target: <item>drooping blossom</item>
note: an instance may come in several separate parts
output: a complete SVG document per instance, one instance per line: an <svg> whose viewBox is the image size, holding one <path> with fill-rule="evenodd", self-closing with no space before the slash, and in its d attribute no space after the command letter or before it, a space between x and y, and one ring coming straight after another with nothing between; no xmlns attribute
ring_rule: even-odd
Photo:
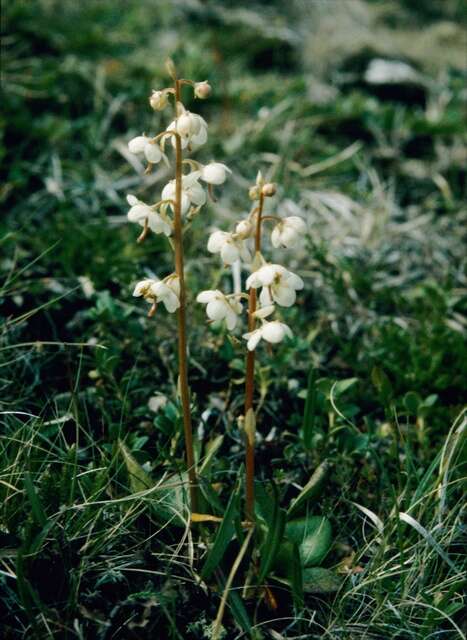
<svg viewBox="0 0 467 640"><path fill-rule="evenodd" d="M177 118L170 123L167 128L168 132L174 131L180 135L181 141L181 145L183 149L189 146L193 148L197 148L203 145L207 140L207 122L199 115L186 110L181 103L178 103L178 109L179 113ZM172 144L175 148L175 139L172 139Z"/></svg>
<svg viewBox="0 0 467 640"><path fill-rule="evenodd" d="M286 336L291 338L293 335L291 329L284 323L277 321L266 322L265 320L261 327L243 335L243 338L247 340L247 347L249 351L253 351L261 340L262 339L269 343L274 344L281 342Z"/></svg>
<svg viewBox="0 0 467 640"><path fill-rule="evenodd" d="M231 171L225 164L216 162L212 162L202 167L201 172L200 178L205 182L214 185L219 185L225 182L228 173L232 173Z"/></svg>
<svg viewBox="0 0 467 640"><path fill-rule="evenodd" d="M274 227L271 236L271 241L274 247L278 248L279 247L290 248L295 247L305 233L307 228L304 220L298 216L291 216L285 218Z"/></svg>
<svg viewBox="0 0 467 640"><path fill-rule="evenodd" d="M200 173L199 171L194 171L182 177L182 186L181 209L182 214L186 214L192 205L198 207L204 205L206 201L206 193L203 188L199 183ZM172 180L166 184L162 191L162 199L171 201L171 207L173 210L173 202L175 201L176 193L176 180Z"/></svg>
<svg viewBox="0 0 467 640"><path fill-rule="evenodd" d="M127 201L131 208L129 210L127 216L129 221L132 222L137 223L144 227L146 222L151 230L156 234L163 233L167 236L171 235L172 231L172 226L165 220L156 211L152 210L150 206L139 200L133 195L129 194L127 197Z"/></svg>
<svg viewBox="0 0 467 640"><path fill-rule="evenodd" d="M143 136L138 136L129 141L128 148L131 153L137 155L143 154L147 160L149 162L153 164L159 163L163 156L162 152L158 144L153 142L148 136L142 135Z"/></svg>
<svg viewBox="0 0 467 640"><path fill-rule="evenodd" d="M231 265L237 260L241 259L248 263L251 259L251 256L249 251L245 244L241 239L237 239L233 233L226 232L218 230L213 232L209 238L207 248L210 253L219 253L225 265Z"/></svg>
<svg viewBox="0 0 467 640"><path fill-rule="evenodd" d="M285 307L289 307L293 305L296 299L296 291L302 289L304 285L303 280L297 275L289 271L281 265L275 264L265 264L249 276L246 282L246 288L256 288L263 287L260 296L260 301L263 306L267 306L273 302Z"/></svg>
<svg viewBox="0 0 467 640"><path fill-rule="evenodd" d="M242 311L242 306L240 302L233 297L229 298L224 295L220 290L207 290L201 292L197 297L198 302L207 305L206 310L207 316L214 321L220 321L225 320L226 325L229 330L233 330L236 326L238 317Z"/></svg>
<svg viewBox="0 0 467 640"><path fill-rule="evenodd" d="M164 280L152 279L146 279L137 283L133 292L133 296L138 297L142 297L153 305L161 301L168 312L173 313L180 307L180 282L178 276L172 275Z"/></svg>

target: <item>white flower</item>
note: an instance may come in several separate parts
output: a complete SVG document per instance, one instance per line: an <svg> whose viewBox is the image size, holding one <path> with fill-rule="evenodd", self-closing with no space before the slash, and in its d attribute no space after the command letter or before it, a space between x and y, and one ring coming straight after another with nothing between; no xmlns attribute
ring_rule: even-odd
<svg viewBox="0 0 467 640"><path fill-rule="evenodd" d="M206 201L206 194L203 188L199 183L200 171L196 171L182 177L182 187L181 210L182 214L187 213L191 206L202 206ZM168 200L175 201L176 191L176 180L172 180L162 189L162 200ZM172 210L174 206L171 204Z"/></svg>
<svg viewBox="0 0 467 640"><path fill-rule="evenodd" d="M216 162L212 162L204 166L201 171L201 180L214 185L219 185L225 182L227 172L232 173L230 169L224 164Z"/></svg>
<svg viewBox="0 0 467 640"><path fill-rule="evenodd" d="M210 253L220 253L222 260L225 265L232 265L236 260L241 259L247 262L251 261L251 256L247 248L241 239L235 239L232 233L221 231L214 231L209 238L207 248Z"/></svg>
<svg viewBox="0 0 467 640"><path fill-rule="evenodd" d="M270 322L264 322L261 327L251 332L244 334L243 338L247 340L247 347L249 351L253 351L256 347L261 339L273 344L281 342L285 336L292 337L292 331L287 325L278 321L272 321Z"/></svg>
<svg viewBox="0 0 467 640"><path fill-rule="evenodd" d="M207 140L207 123L200 115L192 113L186 110L181 103L178 103L179 110L180 112L176 120L172 121L167 127L167 131L175 131L180 135L182 148L189 146L197 148L204 144ZM172 135L172 144L175 148L175 140Z"/></svg>
<svg viewBox="0 0 467 640"><path fill-rule="evenodd" d="M274 247L283 246L281 247L290 248L295 246L307 229L305 221L301 218L297 216L291 216L285 218L274 227L271 236L271 241Z"/></svg>
<svg viewBox="0 0 467 640"><path fill-rule="evenodd" d="M230 330L234 329L237 323L237 318L242 312L242 304L234 298L227 298L220 290L207 290L201 292L197 297L197 301L204 304L207 304L206 311L208 317L212 320L225 320L227 328Z"/></svg>
<svg viewBox="0 0 467 640"><path fill-rule="evenodd" d="M162 154L161 150L157 144L151 142L151 138L144 135L142 136L138 136L129 141L128 145L129 151L133 154L143 154L149 162L154 164L159 162L162 158Z"/></svg>
<svg viewBox="0 0 467 640"><path fill-rule="evenodd" d="M149 100L150 105L154 110L158 111L162 110L166 107L168 103L168 99L166 91L157 91L153 90Z"/></svg>
<svg viewBox="0 0 467 640"><path fill-rule="evenodd" d="M275 264L266 264L249 276L246 282L247 289L254 288L263 287L260 296L260 301L262 306L270 305L272 300L281 306L288 307L294 303L296 298L296 290L302 289L304 285L303 281L300 277L284 268L283 266Z"/></svg>
<svg viewBox="0 0 467 640"><path fill-rule="evenodd" d="M172 229L171 225L162 218L158 213L154 211L146 204L138 199L133 195L129 194L127 197L127 201L131 208L128 212L127 216L129 221L137 223L144 227L146 219L150 229L155 233L163 233L167 236L171 235Z"/></svg>
<svg viewBox="0 0 467 640"><path fill-rule="evenodd" d="M153 279L146 279L137 283L132 296L139 297L144 297L144 299L153 304L159 302L163 302L168 312L173 313L180 307L179 295L180 297L180 284L178 276L174 275L168 277L164 281Z"/></svg>

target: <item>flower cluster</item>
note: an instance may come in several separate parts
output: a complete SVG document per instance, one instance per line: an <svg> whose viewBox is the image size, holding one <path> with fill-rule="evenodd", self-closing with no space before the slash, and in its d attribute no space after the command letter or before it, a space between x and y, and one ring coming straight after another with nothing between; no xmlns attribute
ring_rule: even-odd
<svg viewBox="0 0 467 640"><path fill-rule="evenodd" d="M249 351L255 350L261 339L272 344L281 342L284 338L293 336L290 328L281 321L267 319L276 311L276 305L280 307L291 307L296 299L296 292L304 287L303 280L280 264L268 263L261 253L262 224L271 221L275 223L271 233L271 245L276 248L280 247L289 248L296 246L305 233L307 228L304 220L298 216L280 217L263 214L264 200L276 193L276 184L265 182L260 172L254 186L250 188L249 194L255 204L248 216L237 223L235 230L231 232L216 230L209 237L207 248L212 254L219 254L224 265L232 265L238 261L246 262L252 271L246 281L246 288L250 294L242 293L225 295L218 290L201 292L197 298L198 302L205 304L208 317L211 321L225 321L227 327L230 331L237 326L237 317L242 313L242 306L239 299L253 297L253 307L249 304L250 319L249 326L251 330L243 335ZM253 293L260 289L258 298ZM259 308L255 307L257 298L259 303Z"/></svg>
<svg viewBox="0 0 467 640"><path fill-rule="evenodd" d="M162 132L152 137L145 134L137 136L129 141L128 146L130 153L140 156L148 162L147 171L163 160L170 166L169 159L165 152L166 144L169 140L175 150L177 136L182 150L189 152L194 151L207 142L207 122L198 114L188 111L177 97L174 87L151 92L148 103L156 111L163 111L169 104L171 94L174 98L175 117ZM181 189L180 212L187 220L194 216L207 201L207 194L212 192L213 187L224 183L231 170L223 164L213 161L204 165L190 158L183 158L183 167L189 170L181 175ZM130 222L139 224L144 229L138 240L144 240L148 233L162 234L170 238L174 232L174 219L176 203L176 186L177 182L176 177L163 186L160 200L153 204L147 204L130 193L127 197L127 201L130 206L127 216ZM180 282L177 274L172 274L161 280L145 279L137 283L133 295L144 298L152 305L149 315L154 315L158 301L163 303L168 312L173 313L180 307ZM224 300L220 292L209 292L215 295L207 300L210 317L214 320L222 318L226 320L228 327L234 328L240 304L235 300ZM191 84L196 98L204 99L208 97L211 91L210 85L205 81L196 83L183 80L181 84Z"/></svg>

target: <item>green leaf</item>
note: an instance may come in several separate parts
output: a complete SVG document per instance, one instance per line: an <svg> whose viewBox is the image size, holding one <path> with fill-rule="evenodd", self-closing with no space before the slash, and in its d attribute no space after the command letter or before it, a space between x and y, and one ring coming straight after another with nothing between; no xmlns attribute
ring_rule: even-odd
<svg viewBox="0 0 467 640"><path fill-rule="evenodd" d="M250 637L252 638L256 636L251 635L253 630L253 626L240 594L235 589L231 589L228 596L228 601L230 605L230 610L234 619L238 625ZM217 580L221 591L224 590L226 581L220 573L217 576Z"/></svg>
<svg viewBox="0 0 467 640"><path fill-rule="evenodd" d="M160 522L165 523L169 521L175 526L186 527L189 519L189 502L188 491L189 481L187 473L173 475L170 480L165 483L158 486L154 493L155 498L150 503L152 511Z"/></svg>
<svg viewBox="0 0 467 640"><path fill-rule="evenodd" d="M303 570L303 584L305 593L314 593L325 594L337 592L341 585L341 581L337 575L329 569L318 567L308 567Z"/></svg>
<svg viewBox="0 0 467 640"><path fill-rule="evenodd" d="M386 405L393 396L393 391L392 386L389 379L384 371L380 367L374 366L371 372L371 379L373 384L377 390L382 399Z"/></svg>
<svg viewBox="0 0 467 640"><path fill-rule="evenodd" d="M302 435L304 444L307 449L311 448L312 442L312 437L314 429L316 412L316 373L314 368L311 368L308 377L308 381L302 426Z"/></svg>
<svg viewBox="0 0 467 640"><path fill-rule="evenodd" d="M273 508L263 528L263 537L264 541L260 548L260 556L261 560L258 575L258 583L262 584L269 572L273 564L282 541L285 527L285 513L280 507L277 492L275 492L273 499Z"/></svg>
<svg viewBox="0 0 467 640"><path fill-rule="evenodd" d="M238 485L231 495L224 514L224 517L220 525L212 547L208 553L205 563L201 572L201 577L206 580L218 566L223 557L228 545L233 537L235 530L235 521L238 511L239 491L238 493Z"/></svg>
<svg viewBox="0 0 467 640"><path fill-rule="evenodd" d="M327 554L331 546L332 540L332 532L331 525L328 519L322 516L309 516L288 522L286 526L286 536L288 540L298 545L302 564L305 567L319 565Z"/></svg>
<svg viewBox="0 0 467 640"><path fill-rule="evenodd" d="M220 516L224 513L224 508L222 503L218 495L211 485L208 481L203 481L202 477L198 475L199 485L202 497L205 501L207 505L211 507L214 514Z"/></svg>
<svg viewBox="0 0 467 640"><path fill-rule="evenodd" d="M223 443L224 437L223 435L219 435L207 443L205 447L205 455L201 465L198 472L200 476L206 476L209 470L213 458Z"/></svg>
<svg viewBox="0 0 467 640"><path fill-rule="evenodd" d="M29 472L26 472L24 478L24 483L26 491L27 496L29 500L31 507L32 514L37 523L43 528L47 523L47 517L40 500Z"/></svg>
<svg viewBox="0 0 467 640"><path fill-rule="evenodd" d="M409 391L404 395L403 403L407 411L412 415L416 416L422 403L422 400L419 394L413 391Z"/></svg>
<svg viewBox="0 0 467 640"><path fill-rule="evenodd" d="M324 377L326 378L320 378L320 379L316 381L316 389L321 393L328 399L329 399L331 391L333 385L333 381L329 378Z"/></svg>
<svg viewBox="0 0 467 640"><path fill-rule="evenodd" d="M297 497L293 499L287 511L287 515L290 516L295 513L309 500L318 496L321 492L324 486L327 475L331 464L325 459L316 469L308 482Z"/></svg>
<svg viewBox="0 0 467 640"><path fill-rule="evenodd" d="M152 511L157 519L164 524L169 521L176 526L185 527L187 522L189 510L188 505L188 477L186 473L184 474L176 474L171 479L164 483L157 486L154 490L153 498L149 503ZM119 441L118 446L120 452L123 458L129 477L130 487L133 492L137 493L155 487L156 483L152 478L141 466L136 460L122 441Z"/></svg>
<svg viewBox="0 0 467 640"><path fill-rule="evenodd" d="M277 496L275 492L275 487L271 483L270 487L272 491L268 493L263 482L255 481L255 487L254 491L255 499L255 513L260 525L262 525L267 528L273 520L277 502Z"/></svg>
<svg viewBox="0 0 467 640"><path fill-rule="evenodd" d="M337 381L333 386L333 395L337 396L342 394L353 386L358 382L358 378L354 377L355 378L350 378Z"/></svg>
<svg viewBox="0 0 467 640"><path fill-rule="evenodd" d="M139 464L122 441L118 441L118 448L123 458L128 473L131 490L136 493L153 487L155 483L150 476Z"/></svg>
<svg viewBox="0 0 467 640"><path fill-rule="evenodd" d="M291 587L294 604L297 610L300 609L303 603L303 581L301 560L299 550L297 545L285 539L281 545L276 555L274 562L274 571L276 575L284 581Z"/></svg>
<svg viewBox="0 0 467 640"><path fill-rule="evenodd" d="M428 396L423 400L423 407L426 408L432 407L437 401L438 399L438 395L436 394L432 394Z"/></svg>

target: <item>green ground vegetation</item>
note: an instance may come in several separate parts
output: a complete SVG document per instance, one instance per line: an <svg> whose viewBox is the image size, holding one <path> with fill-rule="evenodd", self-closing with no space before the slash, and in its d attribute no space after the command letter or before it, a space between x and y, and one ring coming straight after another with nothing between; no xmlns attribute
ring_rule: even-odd
<svg viewBox="0 0 467 640"><path fill-rule="evenodd" d="M257 533L254 548L240 568L224 615L222 637L427 640L464 639L463 479L465 475L466 286L465 267L466 179L465 108L465 7L462 2L262 2L66 0L11 1L2 5L1 219L0 308L3 321L0 337L0 593L4 638L209 639L227 578L244 536L240 524L243 441L237 420L243 409L244 345L208 325L194 294L229 282L226 273L206 251L208 226L227 226L247 210L247 190L259 169L278 184L277 211L306 217L310 231L301 248L288 256L289 266L306 281L298 306L283 315L295 334L292 341L261 352L258 362ZM174 318L160 310L152 321L131 294L135 282L148 274L166 274L172 257L160 235L139 246L126 219L126 193L150 199L171 175L163 168L144 178L127 159L126 142L143 131L157 131L161 119L146 107L149 91L166 85L164 60L171 55L185 76L209 80L214 89L211 99L185 105L208 119L210 137L202 157L225 162L234 172L217 203L212 203L187 231L187 275L190 291L190 379L205 510L225 523L203 522L192 536L187 529L183 490L183 436L177 395ZM382 59L409 64L410 78L372 83L369 67Z"/></svg>

